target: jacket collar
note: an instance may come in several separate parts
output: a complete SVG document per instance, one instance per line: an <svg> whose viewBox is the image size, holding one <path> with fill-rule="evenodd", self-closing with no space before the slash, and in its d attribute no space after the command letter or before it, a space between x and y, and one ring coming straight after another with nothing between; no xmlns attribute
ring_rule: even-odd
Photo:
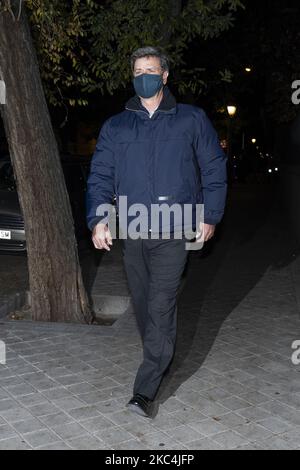
<svg viewBox="0 0 300 470"><path fill-rule="evenodd" d="M157 113L161 112L165 114L176 114L176 106L177 106L175 98L167 86L164 86L163 93L163 97L161 102L159 106L153 115L153 116ZM129 99L125 105L125 109L129 111L140 112L145 112L149 117L149 113L146 108L142 105L139 97L136 95Z"/></svg>

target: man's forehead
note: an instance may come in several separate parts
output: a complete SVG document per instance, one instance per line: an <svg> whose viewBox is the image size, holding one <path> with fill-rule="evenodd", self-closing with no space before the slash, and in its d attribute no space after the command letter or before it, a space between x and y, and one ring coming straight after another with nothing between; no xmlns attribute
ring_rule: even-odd
<svg viewBox="0 0 300 470"><path fill-rule="evenodd" d="M136 69L140 67L159 66L160 66L160 61L158 57L152 56L148 56L146 57L138 58L135 62L135 64L134 68Z"/></svg>

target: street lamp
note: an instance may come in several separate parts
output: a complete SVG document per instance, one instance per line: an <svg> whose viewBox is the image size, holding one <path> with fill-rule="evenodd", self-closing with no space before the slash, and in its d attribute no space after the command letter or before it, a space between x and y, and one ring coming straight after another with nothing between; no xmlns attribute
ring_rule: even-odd
<svg viewBox="0 0 300 470"><path fill-rule="evenodd" d="M245 67L245 71L248 73L251 73L252 72L252 68L250 67Z"/></svg>
<svg viewBox="0 0 300 470"><path fill-rule="evenodd" d="M228 146L227 153L228 157L228 161L230 165L233 165L232 161L231 163L232 157L232 123L233 119L236 114L237 110L237 107L234 105L228 105L227 107L228 117L229 115L228 124L228 134L227 138Z"/></svg>
<svg viewBox="0 0 300 470"><path fill-rule="evenodd" d="M256 138L252 138L251 142L254 144L256 144L257 140Z"/></svg>
<svg viewBox="0 0 300 470"><path fill-rule="evenodd" d="M232 105L228 105L227 108L228 113L231 119L232 118L235 116L235 115L237 111L237 107Z"/></svg>

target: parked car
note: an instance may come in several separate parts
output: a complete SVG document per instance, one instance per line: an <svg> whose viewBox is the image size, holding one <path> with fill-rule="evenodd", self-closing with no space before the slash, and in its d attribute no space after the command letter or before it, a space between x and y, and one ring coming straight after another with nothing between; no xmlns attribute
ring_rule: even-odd
<svg viewBox="0 0 300 470"><path fill-rule="evenodd" d="M0 250L11 251L23 251L26 249L26 245L24 223L19 203L12 167L9 158L6 157L0 161Z"/></svg>
<svg viewBox="0 0 300 470"><path fill-rule="evenodd" d="M20 205L14 177L13 170L10 159L6 158L0 160L0 251L17 252L26 252L26 239L24 221ZM78 156L62 156L61 161L67 189L68 191L73 215L76 238L79 245L84 244L91 236L86 224L85 207L85 199L86 183L89 170L90 158Z"/></svg>

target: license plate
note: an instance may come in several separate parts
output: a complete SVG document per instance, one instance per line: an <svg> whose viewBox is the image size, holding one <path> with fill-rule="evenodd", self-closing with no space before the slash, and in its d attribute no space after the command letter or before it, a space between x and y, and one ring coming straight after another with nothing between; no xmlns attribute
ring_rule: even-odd
<svg viewBox="0 0 300 470"><path fill-rule="evenodd" d="M11 231L5 230L0 230L0 239L11 239Z"/></svg>

